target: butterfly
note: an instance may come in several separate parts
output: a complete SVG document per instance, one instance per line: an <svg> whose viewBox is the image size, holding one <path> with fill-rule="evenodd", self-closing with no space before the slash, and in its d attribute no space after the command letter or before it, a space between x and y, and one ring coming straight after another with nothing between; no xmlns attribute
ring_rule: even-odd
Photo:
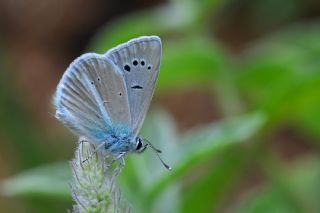
<svg viewBox="0 0 320 213"><path fill-rule="evenodd" d="M79 136L83 136L98 145L97 147L104 147L105 151L119 159L131 152L141 153L149 146L155 151L160 160L167 169L171 169L159 156L160 150L156 149L148 140L140 138L138 134L142 125L149 107L154 91L157 79L159 74L162 51L161 39L157 36L141 36L119 45L111 49L104 54L88 53L82 55L73 61L65 71L57 87L53 100L54 105L56 110L55 117L74 133Z"/></svg>

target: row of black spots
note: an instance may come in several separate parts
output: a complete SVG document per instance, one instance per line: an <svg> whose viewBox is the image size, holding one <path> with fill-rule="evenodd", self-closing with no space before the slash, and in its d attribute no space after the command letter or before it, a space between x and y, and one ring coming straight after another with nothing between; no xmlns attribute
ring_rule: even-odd
<svg viewBox="0 0 320 213"><path fill-rule="evenodd" d="M124 66L124 70L128 72L132 71L131 70L131 69L130 65L126 64ZM137 66L139 63L137 59L134 59L132 62L133 66ZM140 63L141 66L145 66L146 64L145 60L143 58L142 60L141 58ZM150 70L153 68L151 67L153 66L149 65L147 67L148 70Z"/></svg>

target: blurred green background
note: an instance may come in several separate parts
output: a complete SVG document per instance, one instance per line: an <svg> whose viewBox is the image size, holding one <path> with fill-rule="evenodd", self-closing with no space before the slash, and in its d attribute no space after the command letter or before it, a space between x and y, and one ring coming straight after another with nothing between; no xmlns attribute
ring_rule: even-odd
<svg viewBox="0 0 320 213"><path fill-rule="evenodd" d="M160 35L163 45L163 59L155 95L141 134L163 150L163 157L173 168L172 172L166 171L153 153L148 150L144 154L129 156L119 181L123 194L133 206L133 212L235 212L264 213L320 212L320 91L320 2L316 0L231 0L227 1L217 0L137 0L133 1L106 0L78 1L50 0L45 1L35 0L15 1L1 0L0 6L0 212L66 212L72 205L69 187L71 176L68 161L72 159L77 139L54 118L51 98L59 79L70 62L82 53L90 51L101 53L118 44L141 35Z"/></svg>

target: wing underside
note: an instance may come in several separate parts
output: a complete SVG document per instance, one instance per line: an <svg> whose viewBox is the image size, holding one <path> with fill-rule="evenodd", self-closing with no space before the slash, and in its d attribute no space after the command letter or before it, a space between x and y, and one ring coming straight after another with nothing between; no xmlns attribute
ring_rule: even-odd
<svg viewBox="0 0 320 213"><path fill-rule="evenodd" d="M142 36L120 45L108 51L105 55L107 57L119 68L125 77L125 81L128 95L132 124L132 128L135 135L137 135L141 127L149 107L153 95L156 82L159 72L161 57L161 41L159 37L155 36Z"/></svg>
<svg viewBox="0 0 320 213"><path fill-rule="evenodd" d="M89 53L81 56L72 63L66 71L58 85L54 100L54 104L56 108L56 117L77 135L86 137L97 142L104 140L114 123L121 124L131 125L131 118L126 86L123 73L108 59L100 54Z"/></svg>

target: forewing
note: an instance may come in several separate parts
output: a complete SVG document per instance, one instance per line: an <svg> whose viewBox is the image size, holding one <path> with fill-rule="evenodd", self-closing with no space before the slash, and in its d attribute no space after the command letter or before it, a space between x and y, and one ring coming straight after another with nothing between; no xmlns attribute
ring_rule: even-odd
<svg viewBox="0 0 320 213"><path fill-rule="evenodd" d="M111 61L104 56L92 53L88 53L81 56L72 63L66 71L58 85L56 93L54 97L54 104L56 108L56 117L76 134L80 136L85 136L94 141L99 142L105 139L113 124L117 123L131 125L131 119L126 86L123 74Z"/></svg>
<svg viewBox="0 0 320 213"><path fill-rule="evenodd" d="M115 63L124 74L127 88L132 122L132 128L135 135L139 132L150 104L158 75L160 66L162 46L160 38L156 36L143 36L129 41L114 48L109 50L105 55Z"/></svg>

